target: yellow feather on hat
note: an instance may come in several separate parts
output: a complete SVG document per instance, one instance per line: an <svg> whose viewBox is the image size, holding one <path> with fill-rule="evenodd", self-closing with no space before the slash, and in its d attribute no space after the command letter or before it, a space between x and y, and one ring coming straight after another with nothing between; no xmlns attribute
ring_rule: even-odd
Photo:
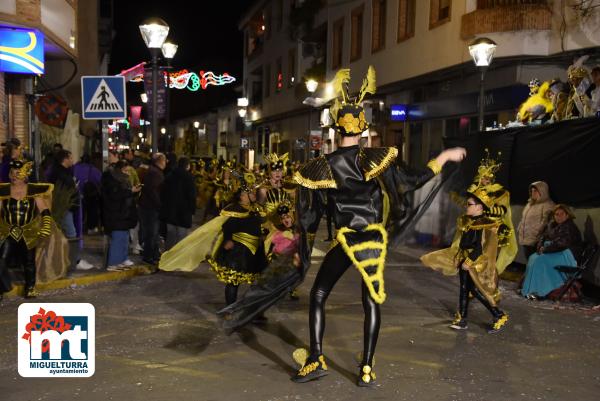
<svg viewBox="0 0 600 401"><path fill-rule="evenodd" d="M375 70L373 66L369 66L366 77L363 80L363 82L359 92L359 95L356 103L359 104L363 101L364 97L367 93L374 94L376 91L376 75Z"/></svg>

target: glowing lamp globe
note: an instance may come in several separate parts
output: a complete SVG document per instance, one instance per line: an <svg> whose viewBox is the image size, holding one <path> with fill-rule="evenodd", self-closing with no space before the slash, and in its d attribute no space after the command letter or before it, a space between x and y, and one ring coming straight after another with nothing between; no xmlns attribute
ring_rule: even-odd
<svg viewBox="0 0 600 401"><path fill-rule="evenodd" d="M153 18L144 21L139 27L142 36L145 43L148 48L153 49L151 48L161 49L161 48L167 37L169 31L169 27L163 19L157 18Z"/></svg>
<svg viewBox="0 0 600 401"><path fill-rule="evenodd" d="M178 45L169 42L165 42L162 46L162 53L165 58L170 59L174 58L178 48Z"/></svg>
<svg viewBox="0 0 600 401"><path fill-rule="evenodd" d="M472 57L474 62L477 67L486 67L490 65L494 56L495 51L497 47L497 44L489 38L478 38L469 45L469 52Z"/></svg>
<svg viewBox="0 0 600 401"><path fill-rule="evenodd" d="M308 92L313 93L315 92L318 86L318 82L317 81L313 79L308 79L310 80L306 81L306 87Z"/></svg>

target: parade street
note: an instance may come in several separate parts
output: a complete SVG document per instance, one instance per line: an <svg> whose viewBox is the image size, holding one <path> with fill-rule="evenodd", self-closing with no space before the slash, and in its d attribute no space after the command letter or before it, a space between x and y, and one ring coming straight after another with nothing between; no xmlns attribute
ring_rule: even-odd
<svg viewBox="0 0 600 401"><path fill-rule="evenodd" d="M351 270L341 279L328 301L324 353L331 374L317 381L297 385L288 379L298 369L291 357L295 348L308 346L308 292L317 270L315 262L299 292L300 301L286 299L267 312L268 322L262 326L252 325L229 336L224 334L214 313L223 306L223 286L204 265L192 274L162 272L125 281L46 293L39 297L38 302L91 302L96 310L96 370L93 378L24 379L17 373L17 308L23 299L14 297L3 301L0 322L0 386L3 401L48 400L330 400L494 400L594 401L600 392L600 367L598 330L600 311L582 307L559 308L549 302L528 301L517 296L512 282L502 281L503 305L512 318L504 331L494 335L486 334L489 315L477 302L473 302L468 331L456 332L447 327L456 307L458 282L422 267L414 256L419 250L406 248L389 256L386 273L388 299L382 308L382 322L375 363L378 385L372 389L356 388L357 355L362 349L363 328L358 272ZM313 261L320 262L328 244L318 235Z"/></svg>

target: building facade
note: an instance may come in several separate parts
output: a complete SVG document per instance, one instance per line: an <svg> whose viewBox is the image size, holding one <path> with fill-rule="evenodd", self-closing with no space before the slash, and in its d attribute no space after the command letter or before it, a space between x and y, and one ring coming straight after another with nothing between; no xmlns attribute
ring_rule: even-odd
<svg viewBox="0 0 600 401"><path fill-rule="evenodd" d="M40 145L45 139L63 143L70 147L82 144L79 138L80 131L92 136L96 129L96 125L81 121L78 115L81 111L80 79L81 75L97 75L102 72L102 65L106 66L106 56L109 51L113 35L112 26L112 0L3 0L0 4L0 41L5 42L15 33L32 35L28 46L39 45L42 51L37 62L32 61L32 53L19 54L18 47L24 44L15 41L14 47L0 53L4 56L0 76L0 141L4 142L10 138L17 137L26 148L32 148L38 161L41 156ZM41 70L14 72L6 61L6 55L10 60L12 52L16 63L23 64L29 60ZM77 156L81 149L74 149Z"/></svg>
<svg viewBox="0 0 600 401"><path fill-rule="evenodd" d="M270 0L257 2L240 23L240 28L244 33L244 94L249 100L248 119L252 124L252 135L263 145L274 132L280 139L279 150L290 151L296 160L306 152L298 151L311 133L320 130L319 115L333 95L328 84L339 68L351 68L353 79L349 90L356 93L370 64L377 70L378 93L365 105L373 124L366 140L371 146L388 145L398 146L405 161L418 166L443 147L443 137L465 135L477 129L478 100L480 77L468 51L468 43L483 35L498 43L495 58L485 77L486 126L505 124L515 117L516 110L528 93L527 83L533 78L545 80L557 77L566 80L566 68L581 54L595 54L600 42L600 12L594 9L583 9L573 2L537 0L393 0L319 1ZM322 99L316 110L301 103L309 95L303 83L310 77L320 83L312 97ZM323 130L323 143L330 139L328 130ZM268 150L264 146L255 150L259 155ZM589 65L599 62L591 58Z"/></svg>

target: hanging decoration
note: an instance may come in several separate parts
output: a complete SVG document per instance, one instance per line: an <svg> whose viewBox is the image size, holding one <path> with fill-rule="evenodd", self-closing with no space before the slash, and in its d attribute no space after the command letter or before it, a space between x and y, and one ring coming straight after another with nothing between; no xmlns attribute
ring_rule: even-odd
<svg viewBox="0 0 600 401"><path fill-rule="evenodd" d="M236 78L230 75L226 72L220 75L218 75L211 71L201 71L197 74L186 69L173 72L163 72L166 85L167 81L170 88L181 89L187 89L194 92L200 89L206 90L208 86L223 86L235 82ZM123 76L130 82L144 82L144 71L146 63L144 62L129 69L121 71L119 75Z"/></svg>
<svg viewBox="0 0 600 401"><path fill-rule="evenodd" d="M169 73L169 87L179 89L187 88L191 91L196 91L201 88L205 90L209 85L218 86L222 86L236 81L235 77L231 76L226 72L220 75L216 75L211 71L200 71L198 75L185 69L173 73Z"/></svg>

